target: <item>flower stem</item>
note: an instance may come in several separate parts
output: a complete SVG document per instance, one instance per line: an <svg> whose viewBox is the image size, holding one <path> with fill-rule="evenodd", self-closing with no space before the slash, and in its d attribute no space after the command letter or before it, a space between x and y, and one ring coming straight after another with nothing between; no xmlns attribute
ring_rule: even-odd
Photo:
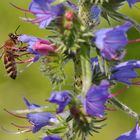
<svg viewBox="0 0 140 140"><path fill-rule="evenodd" d="M130 108L121 102L115 97L114 97L110 99L111 103L112 103L116 106L121 110L129 115L135 119L137 120L135 121L138 121L140 116L138 115L140 114L138 114Z"/></svg>
<svg viewBox="0 0 140 140"><path fill-rule="evenodd" d="M82 85L82 76L81 78L82 74L81 66L80 59L80 51L77 51L77 53L75 57L73 58L74 68L74 93L78 94L81 93Z"/></svg>
<svg viewBox="0 0 140 140"><path fill-rule="evenodd" d="M89 89L91 85L92 81L91 65L90 60L90 47L86 45L82 45L84 46L81 46L81 60L82 74L82 85L83 83L82 88L82 95L86 96L85 95Z"/></svg>

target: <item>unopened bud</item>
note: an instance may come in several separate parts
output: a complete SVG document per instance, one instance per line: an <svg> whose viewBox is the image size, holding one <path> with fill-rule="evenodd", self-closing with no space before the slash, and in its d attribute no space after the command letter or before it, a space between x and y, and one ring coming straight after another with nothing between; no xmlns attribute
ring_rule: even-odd
<svg viewBox="0 0 140 140"><path fill-rule="evenodd" d="M71 21L72 21L74 17L74 13L71 11L67 11L65 14L65 16L66 20Z"/></svg>

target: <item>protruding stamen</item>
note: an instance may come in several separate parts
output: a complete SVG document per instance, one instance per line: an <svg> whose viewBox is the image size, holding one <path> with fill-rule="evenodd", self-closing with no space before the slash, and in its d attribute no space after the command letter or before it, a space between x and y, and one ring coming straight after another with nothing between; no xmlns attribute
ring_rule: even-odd
<svg viewBox="0 0 140 140"><path fill-rule="evenodd" d="M133 40L128 40L128 43L139 42L140 42L140 38Z"/></svg>
<svg viewBox="0 0 140 140"><path fill-rule="evenodd" d="M42 14L46 13L46 14L51 12L48 11L44 11L43 9L43 12L37 11L32 11L21 8L17 6L12 3L10 3L11 5L17 9L18 9L25 12L36 14Z"/></svg>
<svg viewBox="0 0 140 140"><path fill-rule="evenodd" d="M22 126L12 123L10 124L18 128L28 128L32 129L32 126Z"/></svg>
<svg viewBox="0 0 140 140"><path fill-rule="evenodd" d="M25 116L20 116L15 114L11 112L6 109L3 110L5 111L11 115L17 117L18 118L27 119L27 117Z"/></svg>
<svg viewBox="0 0 140 140"><path fill-rule="evenodd" d="M33 62L33 58L30 59L22 61L16 62L17 64L21 64L26 63Z"/></svg>
<svg viewBox="0 0 140 140"><path fill-rule="evenodd" d="M105 110L112 111L117 111L117 109L115 108L110 108L104 107L107 109Z"/></svg>
<svg viewBox="0 0 140 140"><path fill-rule="evenodd" d="M29 129L28 129L16 132L10 131L6 129L2 126L1 127L1 131L2 131L9 134L19 134L27 132L31 132L33 130Z"/></svg>
<svg viewBox="0 0 140 140"><path fill-rule="evenodd" d="M124 86L126 87L122 89L115 93L110 95L109 98L111 98L120 94L126 91L129 87L130 86Z"/></svg>

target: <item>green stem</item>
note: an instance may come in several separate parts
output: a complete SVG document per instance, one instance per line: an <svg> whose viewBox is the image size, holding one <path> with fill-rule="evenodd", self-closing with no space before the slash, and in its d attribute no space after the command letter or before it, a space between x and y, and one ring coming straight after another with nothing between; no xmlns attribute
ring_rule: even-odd
<svg viewBox="0 0 140 140"><path fill-rule="evenodd" d="M81 75L82 77L82 72L80 60L80 51L78 50L75 57L73 58L74 68L74 93L78 94L81 93L82 85L82 80Z"/></svg>
<svg viewBox="0 0 140 140"><path fill-rule="evenodd" d="M136 119L137 122L139 119L139 114L138 114L130 108L121 102L115 97L114 97L110 99L111 103L112 103L121 110L129 115L135 119Z"/></svg>
<svg viewBox="0 0 140 140"><path fill-rule="evenodd" d="M82 85L83 83L82 88L82 95L86 96L85 95L89 89L91 85L92 81L91 65L90 60L90 47L86 45L82 45L81 48L81 61L82 75Z"/></svg>

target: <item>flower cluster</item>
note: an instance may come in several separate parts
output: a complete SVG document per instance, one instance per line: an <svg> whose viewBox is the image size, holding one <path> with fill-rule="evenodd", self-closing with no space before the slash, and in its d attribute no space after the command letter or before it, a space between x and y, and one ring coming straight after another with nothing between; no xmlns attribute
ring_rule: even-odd
<svg viewBox="0 0 140 140"><path fill-rule="evenodd" d="M122 2L128 2L130 9L136 3L140 2L139 0L125 0L115 1L107 0L95 1L80 0L75 4L69 0L64 1L58 0L32 0L28 9L24 9L12 4L16 8L21 11L33 14L35 18L33 19L27 17L21 19L36 25L45 30L49 30L52 34L45 38L41 38L24 34L18 35L17 42L22 42L22 45L27 47L26 51L28 60L21 62L29 62L34 63L41 60L43 69L42 71L47 73L53 86L53 90L50 96L47 100L47 108L36 104L30 103L24 96L24 101L26 104L28 109L23 113L27 113L25 117L16 115L17 114L7 111L7 112L19 118L25 118L30 122L31 126L21 126L14 124L12 124L20 129L26 128L28 129L22 131L27 132L31 131L34 133L43 130L44 134L41 140L57 140L68 139L85 140L88 135L92 135L93 132L97 132L103 126L102 122L106 119L107 111L113 110L108 105L110 102L112 106L116 106L136 119L136 125L134 129L118 137L116 140L139 140L140 138L139 115L128 107L119 101L116 96L124 91L124 90L119 91L114 94L111 93L111 88L113 88L116 83L120 82L128 86L131 85L140 85L140 82L136 82L135 79L139 77L135 69L140 68L140 60L129 60L124 62L123 60L126 54L127 44L140 41L140 39L130 40L127 37L127 31L133 27L139 28L134 21L125 19L126 22L119 26L101 29L97 30L96 27L102 22L101 17L106 17L110 16L116 20L124 20L123 16L117 11ZM74 79L71 90L57 90L65 88L66 78L64 71L64 67L69 61L73 61L74 73ZM92 57L90 56L93 51L96 56ZM117 14L115 19L112 13ZM110 24L110 19L107 19Z"/></svg>

